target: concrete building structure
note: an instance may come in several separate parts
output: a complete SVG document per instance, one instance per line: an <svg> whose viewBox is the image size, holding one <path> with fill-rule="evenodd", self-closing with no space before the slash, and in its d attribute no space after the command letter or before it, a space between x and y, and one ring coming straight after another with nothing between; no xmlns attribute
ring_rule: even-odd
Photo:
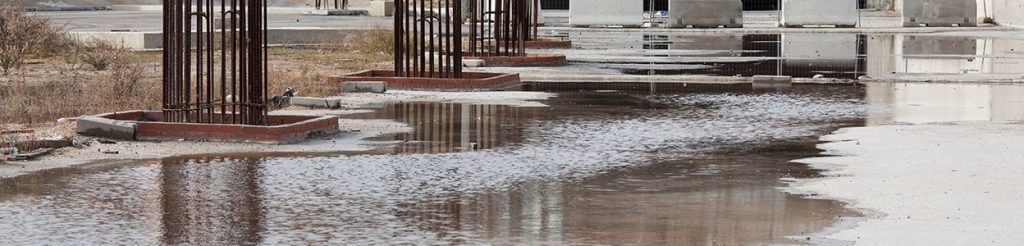
<svg viewBox="0 0 1024 246"><path fill-rule="evenodd" d="M668 20L665 27L718 27L739 28L743 26L743 3L739 0L673 0L669 2Z"/></svg>
<svg viewBox="0 0 1024 246"><path fill-rule="evenodd" d="M859 18L859 12L856 0L782 0L782 8L780 16L780 24L785 27L796 26L819 25L832 25L838 27L855 27Z"/></svg>
<svg viewBox="0 0 1024 246"><path fill-rule="evenodd" d="M904 27L935 26L977 26L978 20L978 2L970 0L902 0L902 7L901 11Z"/></svg>
<svg viewBox="0 0 1024 246"><path fill-rule="evenodd" d="M588 1L570 1L570 25L582 27L618 26L629 27L638 27L643 24L643 0L590 0Z"/></svg>

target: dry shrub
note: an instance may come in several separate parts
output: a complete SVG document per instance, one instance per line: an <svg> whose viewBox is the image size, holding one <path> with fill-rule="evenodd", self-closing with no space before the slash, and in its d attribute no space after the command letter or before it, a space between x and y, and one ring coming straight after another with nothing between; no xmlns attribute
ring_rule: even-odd
<svg viewBox="0 0 1024 246"><path fill-rule="evenodd" d="M93 67L97 71L103 71L115 63L124 63L129 61L124 61L130 54L129 50L118 45L115 45L109 42L100 40L95 40L93 41L82 45L76 46L76 52L77 56L80 61Z"/></svg>
<svg viewBox="0 0 1024 246"><path fill-rule="evenodd" d="M67 40L62 29L51 25L48 19L27 15L22 9L3 5L0 9L0 67L4 75L9 75L12 70L19 68L23 65L25 60L31 57L38 57L57 52L67 47Z"/></svg>
<svg viewBox="0 0 1024 246"><path fill-rule="evenodd" d="M360 46L360 50L367 53L393 55L394 53L394 34L392 30L380 28L375 28L375 29L368 31L361 41Z"/></svg>

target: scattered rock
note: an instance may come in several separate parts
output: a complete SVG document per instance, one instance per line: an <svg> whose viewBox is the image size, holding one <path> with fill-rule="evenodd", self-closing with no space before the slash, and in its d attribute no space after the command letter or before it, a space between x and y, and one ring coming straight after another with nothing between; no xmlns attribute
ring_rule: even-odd
<svg viewBox="0 0 1024 246"><path fill-rule="evenodd" d="M96 141L102 144L115 144L118 142L108 139L104 138L100 138Z"/></svg>

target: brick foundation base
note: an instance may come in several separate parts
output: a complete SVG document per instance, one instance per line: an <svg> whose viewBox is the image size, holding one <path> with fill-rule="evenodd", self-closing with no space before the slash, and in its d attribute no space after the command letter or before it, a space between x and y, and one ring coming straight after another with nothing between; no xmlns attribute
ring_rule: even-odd
<svg viewBox="0 0 1024 246"><path fill-rule="evenodd" d="M533 49L567 49L572 48L572 40L548 39L536 39L530 40L525 42L526 48Z"/></svg>
<svg viewBox="0 0 1024 246"><path fill-rule="evenodd" d="M518 87L522 85L518 74L495 73L479 72L463 72L463 78L430 78L408 77L395 77L394 71L378 70L368 70L341 76L329 78L329 81L338 84L345 82L366 81L373 81L386 82L389 89L417 89L440 90L503 90Z"/></svg>
<svg viewBox="0 0 1024 246"><path fill-rule="evenodd" d="M128 111L96 115L98 117L119 121L136 123L135 140L174 141L181 139L193 141L240 142L252 142L277 144L298 142L314 136L328 135L339 132L338 118L331 116L268 116L268 125L243 125L200 123L179 123L163 122L163 113L155 111ZM225 117L230 115L217 115Z"/></svg>

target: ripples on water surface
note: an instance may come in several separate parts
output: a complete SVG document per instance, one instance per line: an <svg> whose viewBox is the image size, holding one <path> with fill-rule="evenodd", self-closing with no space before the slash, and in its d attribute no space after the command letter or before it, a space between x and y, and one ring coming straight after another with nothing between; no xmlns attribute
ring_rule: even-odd
<svg viewBox="0 0 1024 246"><path fill-rule="evenodd" d="M247 155L181 158L126 165L96 165L31 175L4 181L0 194L1 242L20 244L211 243L275 244L314 243L387 244L444 242L467 243L610 243L671 244L715 241L721 243L785 242L784 236L811 233L850 213L831 201L805 199L777 192L778 178L814 176L814 171L786 161L814 153L814 137L841 125L855 124L865 112L858 87L838 87L827 90L804 90L778 93L734 94L637 95L613 93L566 93L551 101L552 107L532 109L444 104L400 104L363 117L391 118L418 127L415 133L381 137L399 142L390 155L264 156Z"/></svg>

